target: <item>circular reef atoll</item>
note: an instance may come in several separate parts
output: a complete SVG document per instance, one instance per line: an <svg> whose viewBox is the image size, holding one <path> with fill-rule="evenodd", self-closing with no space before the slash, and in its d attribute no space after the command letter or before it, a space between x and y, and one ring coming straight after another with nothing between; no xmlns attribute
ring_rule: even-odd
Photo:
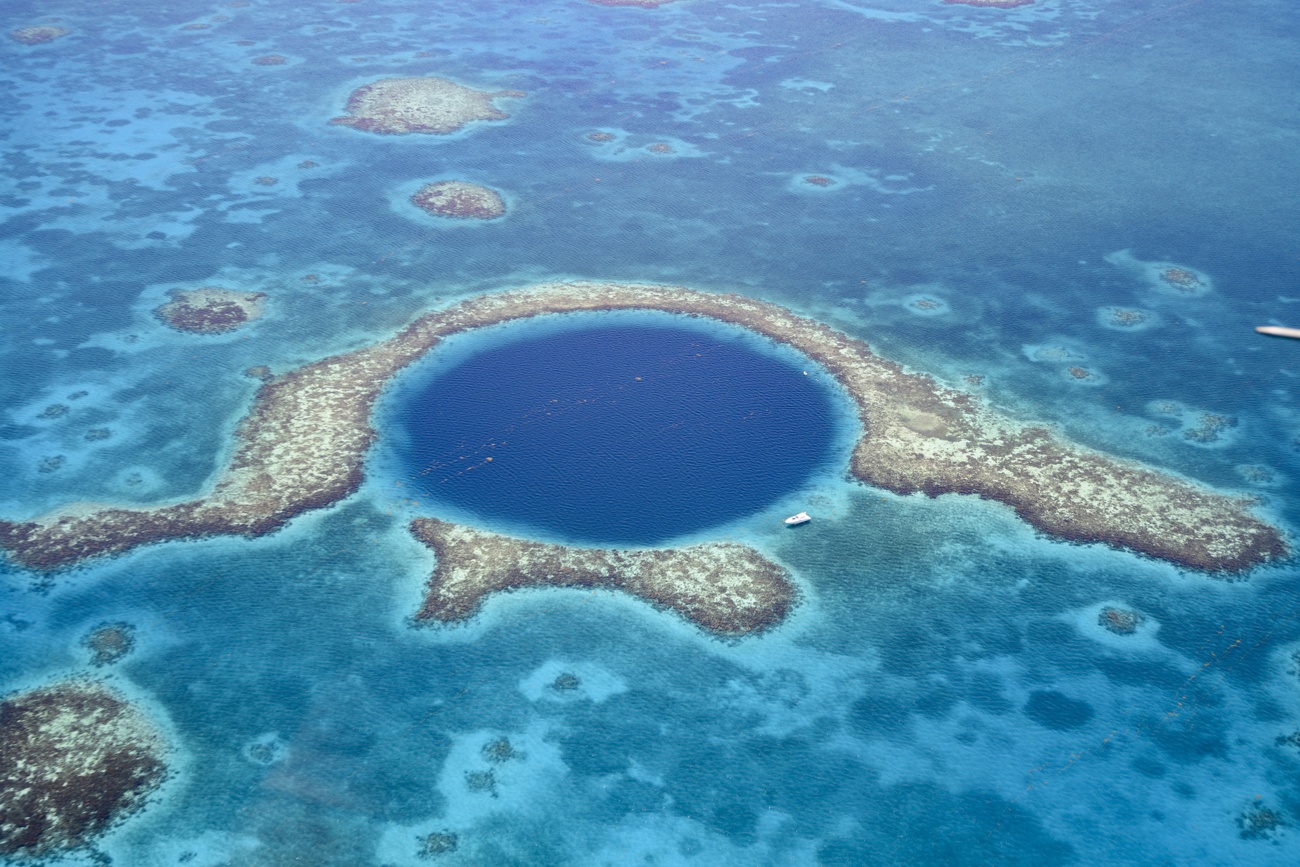
<svg viewBox="0 0 1300 867"><path fill-rule="evenodd" d="M387 341L304 365L265 382L237 431L233 455L205 492L191 500L150 507L74 504L30 520L0 521L0 544L17 565L47 571L165 540L232 534L254 537L275 531L300 513L333 505L360 488L365 458L377 435L371 426L372 405L392 377L452 335L497 324L553 314L623 310L654 310L728 322L794 348L829 371L855 405L864 432L853 448L848 470L860 482L901 494L970 494L1006 504L1039 531L1064 540L1109 544L1191 569L1223 574L1239 572L1289 555L1282 531L1252 513L1253 499L1219 493L1185 479L1067 441L1051 429L1002 417L970 394L952 389L875 354L865 342L777 305L749 297L657 285L572 282L478 295L421 316ZM456 579L469 596L457 607L442 588L466 566L440 559L423 616L440 620L468 616L485 590L544 584L580 585L605 571L605 586L618 586L703 624L722 614L696 615L691 603L648 591L638 563L651 555L561 553L522 547L527 543L484 536L495 550L512 550L543 565L526 572L517 565L505 578L484 566L475 581ZM732 581L725 571L714 571L702 580ZM664 574L683 568L674 559Z"/></svg>
<svg viewBox="0 0 1300 867"><path fill-rule="evenodd" d="M165 779L167 746L161 731L149 718L120 695L97 682L72 680L8 696L0 704L0 856L38 858L86 846L96 837L145 806L150 795Z"/></svg>
<svg viewBox="0 0 1300 867"><path fill-rule="evenodd" d="M521 91L479 91L439 77L384 79L359 88L352 93L347 102L346 115L333 118L330 123L379 134L392 135L419 133L446 135L459 130L471 122L504 120L510 116L495 106L494 100L503 97L524 97Z"/></svg>
<svg viewBox="0 0 1300 867"><path fill-rule="evenodd" d="M429 214L442 217L485 220L498 218L504 215L506 210L505 203L500 194L493 189L458 180L446 180L425 185L410 197L412 204Z"/></svg>
<svg viewBox="0 0 1300 867"><path fill-rule="evenodd" d="M730 542L661 549L609 549L579 548L513 538L428 518L411 521L410 532L436 554L436 564L418 620L452 622L469 619L489 594L533 587L564 587L619 590L645 600L656 607L671 610L715 634L737 636L758 632L782 621L795 602L797 591L786 570L751 548Z"/></svg>
<svg viewBox="0 0 1300 867"><path fill-rule="evenodd" d="M214 334L229 332L261 317L266 293L246 292L218 287L204 287L192 290L173 290L169 293L170 301L155 309L155 315L172 329L189 333Z"/></svg>

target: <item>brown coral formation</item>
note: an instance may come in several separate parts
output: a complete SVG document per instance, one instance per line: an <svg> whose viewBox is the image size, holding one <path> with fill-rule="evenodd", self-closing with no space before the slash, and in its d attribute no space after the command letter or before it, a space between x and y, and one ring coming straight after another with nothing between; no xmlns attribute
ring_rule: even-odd
<svg viewBox="0 0 1300 867"><path fill-rule="evenodd" d="M266 55L253 58L250 62L255 65L264 66L279 66L288 63L288 58L282 55L273 54L271 55Z"/></svg>
<svg viewBox="0 0 1300 867"><path fill-rule="evenodd" d="M239 427L234 457L203 497L150 509L79 504L28 521L0 522L0 543L21 565L47 570L163 540L224 534L259 535L275 530L297 514L333 504L359 488L365 456L375 436L369 424L372 404L388 379L450 335L498 323L553 313L649 308L730 322L794 347L829 370L856 405L865 430L852 453L850 471L863 482L899 493L966 493L1005 503L1040 530L1063 539L1119 546L1187 567L1213 572L1238 572L1288 554L1281 531L1252 514L1249 499L1220 494L1185 480L1068 442L1047 428L1013 421L995 413L970 396L876 355L865 342L776 305L748 297L650 285L569 282L478 296L421 317L388 341L305 365L262 386L252 409Z"/></svg>
<svg viewBox="0 0 1300 867"><path fill-rule="evenodd" d="M1194 291L1203 287L1204 283L1195 273L1187 269L1178 267L1169 267L1159 272L1159 277L1165 284L1182 291Z"/></svg>
<svg viewBox="0 0 1300 867"><path fill-rule="evenodd" d="M159 307L153 312L167 325L176 330L194 333L211 334L228 332L261 317L265 292L244 292L217 287L204 287L193 290L173 290L168 295L173 299Z"/></svg>
<svg viewBox="0 0 1300 867"><path fill-rule="evenodd" d="M44 44L67 35L70 31L61 27L50 25L40 25L21 28L10 31L9 35L11 39L26 45L33 45Z"/></svg>
<svg viewBox="0 0 1300 867"><path fill-rule="evenodd" d="M533 587L569 587L619 590L676 613L716 634L737 636L758 632L782 621L794 603L797 592L785 569L766 559L751 548L733 543L706 544L674 549L593 549L568 547L513 538L426 518L412 521L411 533L435 552L436 564L423 605L416 617L420 620L459 621L472 617L485 597L493 593Z"/></svg>
<svg viewBox="0 0 1300 867"><path fill-rule="evenodd" d="M431 833L421 839L421 846L418 852L419 857L427 859L449 853L455 852L458 847L458 839L456 834L449 832L444 831Z"/></svg>
<svg viewBox="0 0 1300 867"><path fill-rule="evenodd" d="M115 663L131 652L135 645L134 627L127 623L119 622L101 624L82 638L82 643L91 653L91 662L98 667Z"/></svg>
<svg viewBox="0 0 1300 867"><path fill-rule="evenodd" d="M154 723L122 697L97 682L68 681L6 697L0 704L0 855L36 858L83 846L116 823L142 808L166 775L164 738Z"/></svg>
<svg viewBox="0 0 1300 867"><path fill-rule="evenodd" d="M1129 609L1112 606L1105 606L1098 612L1098 624L1112 633L1119 635L1132 635L1136 633L1139 626L1145 619L1139 612Z"/></svg>
<svg viewBox="0 0 1300 867"><path fill-rule="evenodd" d="M836 181L829 177L818 175L810 175L803 178L804 183L813 186L825 188L835 185Z"/></svg>
<svg viewBox="0 0 1300 867"><path fill-rule="evenodd" d="M1135 327L1146 323L1151 316L1145 311L1136 309L1112 308L1106 314L1108 323L1118 327Z"/></svg>
<svg viewBox="0 0 1300 867"><path fill-rule="evenodd" d="M521 97L526 95L518 91L485 92L466 87L440 77L384 79L362 87L352 93L347 103L346 115L334 118L329 122L379 134L408 134L412 133L449 134L472 122L503 120L510 116L494 106L494 100L503 97Z"/></svg>
<svg viewBox="0 0 1300 867"><path fill-rule="evenodd" d="M489 188L458 180L449 180L424 185L410 199L414 205L427 213L436 216L466 219L495 219L505 214L505 202L498 192Z"/></svg>

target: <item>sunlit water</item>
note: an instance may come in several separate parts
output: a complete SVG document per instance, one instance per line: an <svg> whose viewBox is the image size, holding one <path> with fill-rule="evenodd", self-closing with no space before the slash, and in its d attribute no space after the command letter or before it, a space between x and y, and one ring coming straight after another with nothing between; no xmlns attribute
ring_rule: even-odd
<svg viewBox="0 0 1300 867"><path fill-rule="evenodd" d="M419 313L470 294L565 278L664 282L767 298L866 340L879 352L1090 445L1259 498L1263 515L1295 525L1297 343L1256 337L1256 324L1298 324L1296 48L1292 5L1046 0L1010 11L906 0L747 5L684 0L653 10L551 2L106 5L61 1L6 6L4 30L59 18L71 35L33 48L2 40L7 184L1 197L0 515L24 518L73 501L154 502L197 492L227 458L232 434L259 385L244 368L286 369L389 336ZM99 843L116 864L890 864L1293 863L1300 859L1300 749L1281 739L1300 729L1296 569L1284 563L1232 584L1117 551L1044 539L1001 506L962 497L897 497L849 482L840 468L808 465L719 529L791 567L803 601L781 630L728 645L635 600L576 591L525 592L494 600L466 627L410 627L432 559L404 528L432 502L412 492L384 427L362 491L269 537L160 545L43 580L11 567L0 595L0 688L11 690L86 671L128 688L174 733L178 772L161 799ZM528 93L500 104L513 118L448 137L379 137L328 125L355 86L395 75L445 75L477 88ZM151 314L171 289L208 285L267 292L267 317L229 336L168 332ZM456 177L502 190L509 213L474 226L426 216L405 201L423 182ZM80 637L106 619L134 623L139 645L114 668L91 669ZM1178 292L1151 280L1151 262L1191 267L1211 278L1206 292ZM1125 637L1100 627L1104 605L1141 611L1143 628ZM426 862L417 853L431 831L456 835L457 850ZM381 400L380 420L425 371L415 367ZM806 507L814 523L788 532L779 518ZM480 515L498 529L525 518ZM512 755L483 751L504 736Z"/></svg>

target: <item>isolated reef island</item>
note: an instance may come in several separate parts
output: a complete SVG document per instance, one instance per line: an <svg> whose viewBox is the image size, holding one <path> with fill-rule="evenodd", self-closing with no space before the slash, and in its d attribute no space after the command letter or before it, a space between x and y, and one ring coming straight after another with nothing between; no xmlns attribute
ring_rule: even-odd
<svg viewBox="0 0 1300 867"><path fill-rule="evenodd" d="M498 192L489 188L458 180L449 180L426 184L411 196L411 203L427 213L436 216L464 219L493 219L504 215L506 209L504 201Z"/></svg>
<svg viewBox="0 0 1300 867"><path fill-rule="evenodd" d="M217 287L203 287L195 290L172 290L169 294L171 300L155 309L154 314L170 327L178 331L207 334L215 334L229 332L262 316L265 293L233 290Z"/></svg>
<svg viewBox="0 0 1300 867"><path fill-rule="evenodd" d="M71 680L7 696L0 703L0 856L39 858L87 846L96 837L143 807L168 774L165 761L169 748L160 730L148 717L119 694L97 682Z"/></svg>
<svg viewBox="0 0 1300 867"><path fill-rule="evenodd" d="M330 123L379 134L392 135L418 133L446 135L457 131L472 122L504 120L510 116L495 106L493 100L504 97L524 97L525 93L518 91L486 92L463 86L441 77L384 79L359 88L350 95L346 107L347 115L332 118Z"/></svg>
<svg viewBox="0 0 1300 867"><path fill-rule="evenodd" d="M864 433L854 446L849 470L861 482L902 494L965 493L1003 502L1039 530L1066 540L1107 543L1192 569L1227 575L1287 556L1283 533L1250 512L1251 499L1217 493L1172 475L1070 443L1048 429L1000 417L971 396L875 355L866 343L772 303L741 296L654 285L573 282L479 295L421 316L395 336L372 346L311 363L266 382L238 429L235 454L204 497L146 509L79 503L27 521L0 521L0 543L21 566L48 571L162 540L230 534L257 536L271 532L303 512L330 506L359 489L364 459L376 435L370 421L373 404L389 379L451 335L500 323L551 314L644 309L713 319L737 325L796 349L828 370L856 405ZM582 585L593 572L606 572L604 586L616 586L706 624L687 604L673 605L674 587L649 588L660 574L671 585L680 569L646 570L633 559L582 560L515 546L514 552L540 566L519 569L503 578L499 569L458 564L457 557L478 556L474 545L458 545L432 524L414 528L441 556L424 616L464 616L485 592L532 584ZM482 534L481 543L502 552L513 544ZM746 581L770 580L772 572L753 569ZM772 604L788 606L789 600L775 593ZM707 546L685 550L712 557ZM767 594L755 585L738 593Z"/></svg>

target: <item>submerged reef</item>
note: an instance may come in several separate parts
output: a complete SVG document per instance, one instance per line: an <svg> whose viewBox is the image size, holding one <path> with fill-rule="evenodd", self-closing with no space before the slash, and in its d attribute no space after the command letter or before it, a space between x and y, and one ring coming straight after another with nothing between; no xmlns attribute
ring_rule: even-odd
<svg viewBox="0 0 1300 867"><path fill-rule="evenodd" d="M1112 633L1119 635L1134 635L1145 619L1140 613L1134 610L1112 606L1103 606L1098 613L1098 624Z"/></svg>
<svg viewBox="0 0 1300 867"><path fill-rule="evenodd" d="M130 653L135 645L135 627L124 622L102 624L91 631L82 639L82 645L91 652L91 662L97 666L113 664Z"/></svg>
<svg viewBox="0 0 1300 867"><path fill-rule="evenodd" d="M10 31L9 35L11 39L26 45L35 45L47 43L67 35L70 31L62 27L50 25L39 25L20 28Z"/></svg>
<svg viewBox="0 0 1300 867"><path fill-rule="evenodd" d="M411 521L410 532L436 554L436 564L417 620L453 622L473 617L486 595L532 587L569 587L619 590L676 613L718 635L738 636L758 632L782 621L795 602L797 591L784 568L768 560L751 548L733 543L716 543L669 549L608 549L578 548L517 539L428 518Z"/></svg>
<svg viewBox="0 0 1300 867"><path fill-rule="evenodd" d="M1238 816L1237 821L1241 838L1251 840L1270 840L1275 838L1288 824L1279 812L1269 807L1255 803Z"/></svg>
<svg viewBox="0 0 1300 867"><path fill-rule="evenodd" d="M192 290L173 290L168 294L172 300L155 309L155 315L172 329L191 333L214 334L229 332L261 317L266 294L259 292L245 292L217 287L204 287Z"/></svg>
<svg viewBox="0 0 1300 867"><path fill-rule="evenodd" d="M256 536L271 532L298 514L334 504L360 487L365 456L376 436L369 422L373 403L390 378L450 335L498 323L567 312L648 309L727 321L792 347L828 369L855 405L865 431L853 449L849 470L861 482L901 494L971 494L1004 503L1039 530L1065 540L1107 543L1189 568L1219 573L1238 572L1288 555L1282 531L1251 513L1252 499L1218 493L1187 480L1069 442L1047 427L1014 421L987 409L975 396L952 389L876 355L866 343L780 306L744 296L653 285L574 282L476 296L422 316L387 341L308 364L266 382L238 429L233 457L200 498L149 508L78 503L27 521L0 521L0 543L18 565L49 570L158 541L228 534Z"/></svg>
<svg viewBox="0 0 1300 867"><path fill-rule="evenodd" d="M454 852L458 847L458 839L456 834L446 831L431 833L420 839L421 845L417 855L422 858L426 859Z"/></svg>
<svg viewBox="0 0 1300 867"><path fill-rule="evenodd" d="M505 204L500 194L493 189L458 180L449 180L424 185L409 199L417 207L433 216L484 220L497 218L505 214Z"/></svg>
<svg viewBox="0 0 1300 867"><path fill-rule="evenodd" d="M510 116L494 106L493 100L500 97L523 97L524 93L517 91L485 92L466 87L440 77L384 79L357 89L349 97L346 108L347 115L333 118L329 123L347 126L364 131L387 135L416 133L449 134L472 122L503 120Z"/></svg>
<svg viewBox="0 0 1300 867"><path fill-rule="evenodd" d="M88 844L95 837L143 807L167 774L164 757L168 748L158 727L124 698L96 681L67 681L5 697L0 704L0 855L37 858Z"/></svg>

